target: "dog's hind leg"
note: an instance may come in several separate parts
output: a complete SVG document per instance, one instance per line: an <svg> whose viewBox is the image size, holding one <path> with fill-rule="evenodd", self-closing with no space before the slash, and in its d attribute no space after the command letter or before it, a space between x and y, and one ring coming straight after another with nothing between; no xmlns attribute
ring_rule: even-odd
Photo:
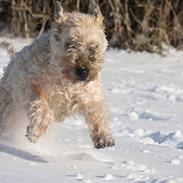
<svg viewBox="0 0 183 183"><path fill-rule="evenodd" d="M0 134L3 135L3 134L5 135L8 129L9 123L13 123L13 121L9 121L10 119L10 117L13 111L13 101L11 93L11 91L9 91L5 90L2 86L0 89Z"/></svg>

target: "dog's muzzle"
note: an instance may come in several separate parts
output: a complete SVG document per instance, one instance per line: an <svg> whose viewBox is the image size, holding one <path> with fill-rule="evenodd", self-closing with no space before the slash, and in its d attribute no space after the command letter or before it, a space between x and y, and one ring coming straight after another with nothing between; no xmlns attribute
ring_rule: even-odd
<svg viewBox="0 0 183 183"><path fill-rule="evenodd" d="M82 81L87 80L87 79L89 75L89 69L86 67L76 67L75 72L75 73L78 78L78 80Z"/></svg>

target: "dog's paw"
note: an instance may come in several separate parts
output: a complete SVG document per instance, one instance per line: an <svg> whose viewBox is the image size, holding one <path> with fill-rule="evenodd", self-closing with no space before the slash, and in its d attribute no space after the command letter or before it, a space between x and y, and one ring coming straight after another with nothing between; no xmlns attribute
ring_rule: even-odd
<svg viewBox="0 0 183 183"><path fill-rule="evenodd" d="M38 134L37 136L35 132L34 134L34 132L31 127L32 126L28 126L27 129L25 137L27 138L30 143L36 143L39 137Z"/></svg>
<svg viewBox="0 0 183 183"><path fill-rule="evenodd" d="M106 138L102 137L104 138L98 138L94 143L95 148L100 149L101 148L110 147L115 145L115 139L114 141L113 137L104 137Z"/></svg>

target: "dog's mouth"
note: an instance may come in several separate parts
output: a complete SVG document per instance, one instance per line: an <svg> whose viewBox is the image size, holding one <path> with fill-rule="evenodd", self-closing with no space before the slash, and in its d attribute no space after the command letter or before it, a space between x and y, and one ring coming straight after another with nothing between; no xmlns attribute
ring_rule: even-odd
<svg viewBox="0 0 183 183"><path fill-rule="evenodd" d="M85 80L76 79L76 82L79 82L85 84L89 83L91 80L89 78Z"/></svg>

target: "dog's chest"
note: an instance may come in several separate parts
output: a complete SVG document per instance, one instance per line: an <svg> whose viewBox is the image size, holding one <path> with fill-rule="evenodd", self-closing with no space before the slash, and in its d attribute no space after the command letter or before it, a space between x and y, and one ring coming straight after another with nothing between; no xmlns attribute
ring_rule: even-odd
<svg viewBox="0 0 183 183"><path fill-rule="evenodd" d="M79 100L79 96L76 88L69 87L69 88L62 87L58 86L54 86L53 88L50 88L51 92L49 92L48 98L48 102L49 106L54 112L54 113L56 120L60 121L64 120L65 117L70 115L76 112L78 108Z"/></svg>

